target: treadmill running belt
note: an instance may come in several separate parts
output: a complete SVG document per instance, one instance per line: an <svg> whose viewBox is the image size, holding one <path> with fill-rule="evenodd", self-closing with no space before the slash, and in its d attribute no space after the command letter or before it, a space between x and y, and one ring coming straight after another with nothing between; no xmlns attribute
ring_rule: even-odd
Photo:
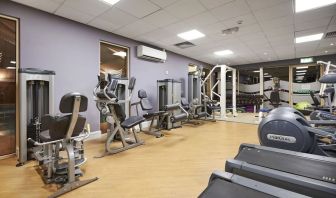
<svg viewBox="0 0 336 198"><path fill-rule="evenodd" d="M199 197L200 198L252 198L274 198L274 196L269 195L262 192L257 191L237 184L227 181L220 179L214 179L209 185L202 193Z"/></svg>
<svg viewBox="0 0 336 198"><path fill-rule="evenodd" d="M336 163L329 162L312 159L301 157L298 155L294 157L292 155L281 153L276 153L271 151L265 150L260 151L259 149L253 148L244 147L235 158L237 160L244 161L251 164L273 169L302 176L311 178L327 182L336 184L335 177L336 179Z"/></svg>

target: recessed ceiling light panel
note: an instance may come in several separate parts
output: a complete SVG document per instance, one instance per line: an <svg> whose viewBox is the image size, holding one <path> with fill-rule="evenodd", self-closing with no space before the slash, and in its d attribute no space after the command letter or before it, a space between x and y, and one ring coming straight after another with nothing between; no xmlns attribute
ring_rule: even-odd
<svg viewBox="0 0 336 198"><path fill-rule="evenodd" d="M295 11L296 13L305 11L309 10L323 7L336 3L336 0L295 0Z"/></svg>
<svg viewBox="0 0 336 198"><path fill-rule="evenodd" d="M113 5L120 1L121 0L100 0L100 1L112 6Z"/></svg>
<svg viewBox="0 0 336 198"><path fill-rule="evenodd" d="M301 43L308 42L312 41L321 40L323 36L323 33L319 33L317 34L316 34L305 36L295 38L295 43Z"/></svg>
<svg viewBox="0 0 336 198"><path fill-rule="evenodd" d="M233 54L233 51L229 50L221 50L223 51L218 51L214 52L215 55L222 56L229 55Z"/></svg>
<svg viewBox="0 0 336 198"><path fill-rule="evenodd" d="M188 41L193 40L204 37L205 35L197 30L195 29L192 30L178 34L177 36L183 39Z"/></svg>

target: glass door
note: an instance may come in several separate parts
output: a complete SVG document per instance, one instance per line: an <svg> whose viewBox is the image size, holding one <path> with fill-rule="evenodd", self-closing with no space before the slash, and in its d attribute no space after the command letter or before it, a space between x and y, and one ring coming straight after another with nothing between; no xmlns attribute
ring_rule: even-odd
<svg viewBox="0 0 336 198"><path fill-rule="evenodd" d="M17 114L16 110L17 102L17 80L18 58L18 21L15 19L0 15L0 158L4 158L11 155L15 153L15 147L16 141L15 141L17 125L16 123L17 119Z"/></svg>

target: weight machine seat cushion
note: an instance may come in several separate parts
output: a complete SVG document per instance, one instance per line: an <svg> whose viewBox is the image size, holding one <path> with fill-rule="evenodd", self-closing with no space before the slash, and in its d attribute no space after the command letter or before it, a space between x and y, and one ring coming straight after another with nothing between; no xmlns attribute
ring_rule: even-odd
<svg viewBox="0 0 336 198"><path fill-rule="evenodd" d="M157 116L158 116L162 115L166 113L165 111L149 111L145 113L142 115L142 116L147 119Z"/></svg>
<svg viewBox="0 0 336 198"><path fill-rule="evenodd" d="M131 116L125 120L121 123L121 126L124 128L129 129L143 122L144 120L145 122L145 118L141 116Z"/></svg>
<svg viewBox="0 0 336 198"><path fill-rule="evenodd" d="M190 106L186 98L182 97L181 100L181 105L183 108L184 109L187 111L191 110L190 109Z"/></svg>
<svg viewBox="0 0 336 198"><path fill-rule="evenodd" d="M86 96L79 94L81 93L74 92L70 92L62 97L59 105L59 109L61 113L71 113L73 112L73 108L75 97L79 96L80 97L81 97L79 112L83 112L87 110L88 103L88 99Z"/></svg>
<svg viewBox="0 0 336 198"><path fill-rule="evenodd" d="M153 108L153 107L150 101L148 100L146 91L142 89L141 88L138 92L138 96L140 99L140 103L142 110L152 110Z"/></svg>
<svg viewBox="0 0 336 198"><path fill-rule="evenodd" d="M71 121L71 114L63 116L60 117L58 116L52 117L54 116L49 116L47 125L44 124L42 119L42 125L41 129L45 129L40 134L40 138L42 142L54 141L55 140L64 139L66 136L67 131ZM78 136L83 130L86 122L86 118L80 115L79 116L75 125L72 137Z"/></svg>
<svg viewBox="0 0 336 198"><path fill-rule="evenodd" d="M99 91L101 92L97 92L96 94L99 99L109 99L107 98L106 97L103 91ZM111 98L117 98L117 97L113 92L109 91L108 90L107 95Z"/></svg>

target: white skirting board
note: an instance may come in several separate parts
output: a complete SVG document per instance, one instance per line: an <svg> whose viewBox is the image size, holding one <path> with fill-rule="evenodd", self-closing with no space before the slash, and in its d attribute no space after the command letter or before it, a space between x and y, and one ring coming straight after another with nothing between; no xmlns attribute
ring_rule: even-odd
<svg viewBox="0 0 336 198"><path fill-rule="evenodd" d="M88 141L86 140L98 139L100 138L102 134L100 130L96 131L94 131L90 132L90 133L89 137L85 140ZM141 122L142 128L148 128L150 125L150 121L146 121L142 123ZM137 132L141 131L140 130L139 125L135 126L136 133ZM155 127L156 123L154 120L154 125Z"/></svg>

